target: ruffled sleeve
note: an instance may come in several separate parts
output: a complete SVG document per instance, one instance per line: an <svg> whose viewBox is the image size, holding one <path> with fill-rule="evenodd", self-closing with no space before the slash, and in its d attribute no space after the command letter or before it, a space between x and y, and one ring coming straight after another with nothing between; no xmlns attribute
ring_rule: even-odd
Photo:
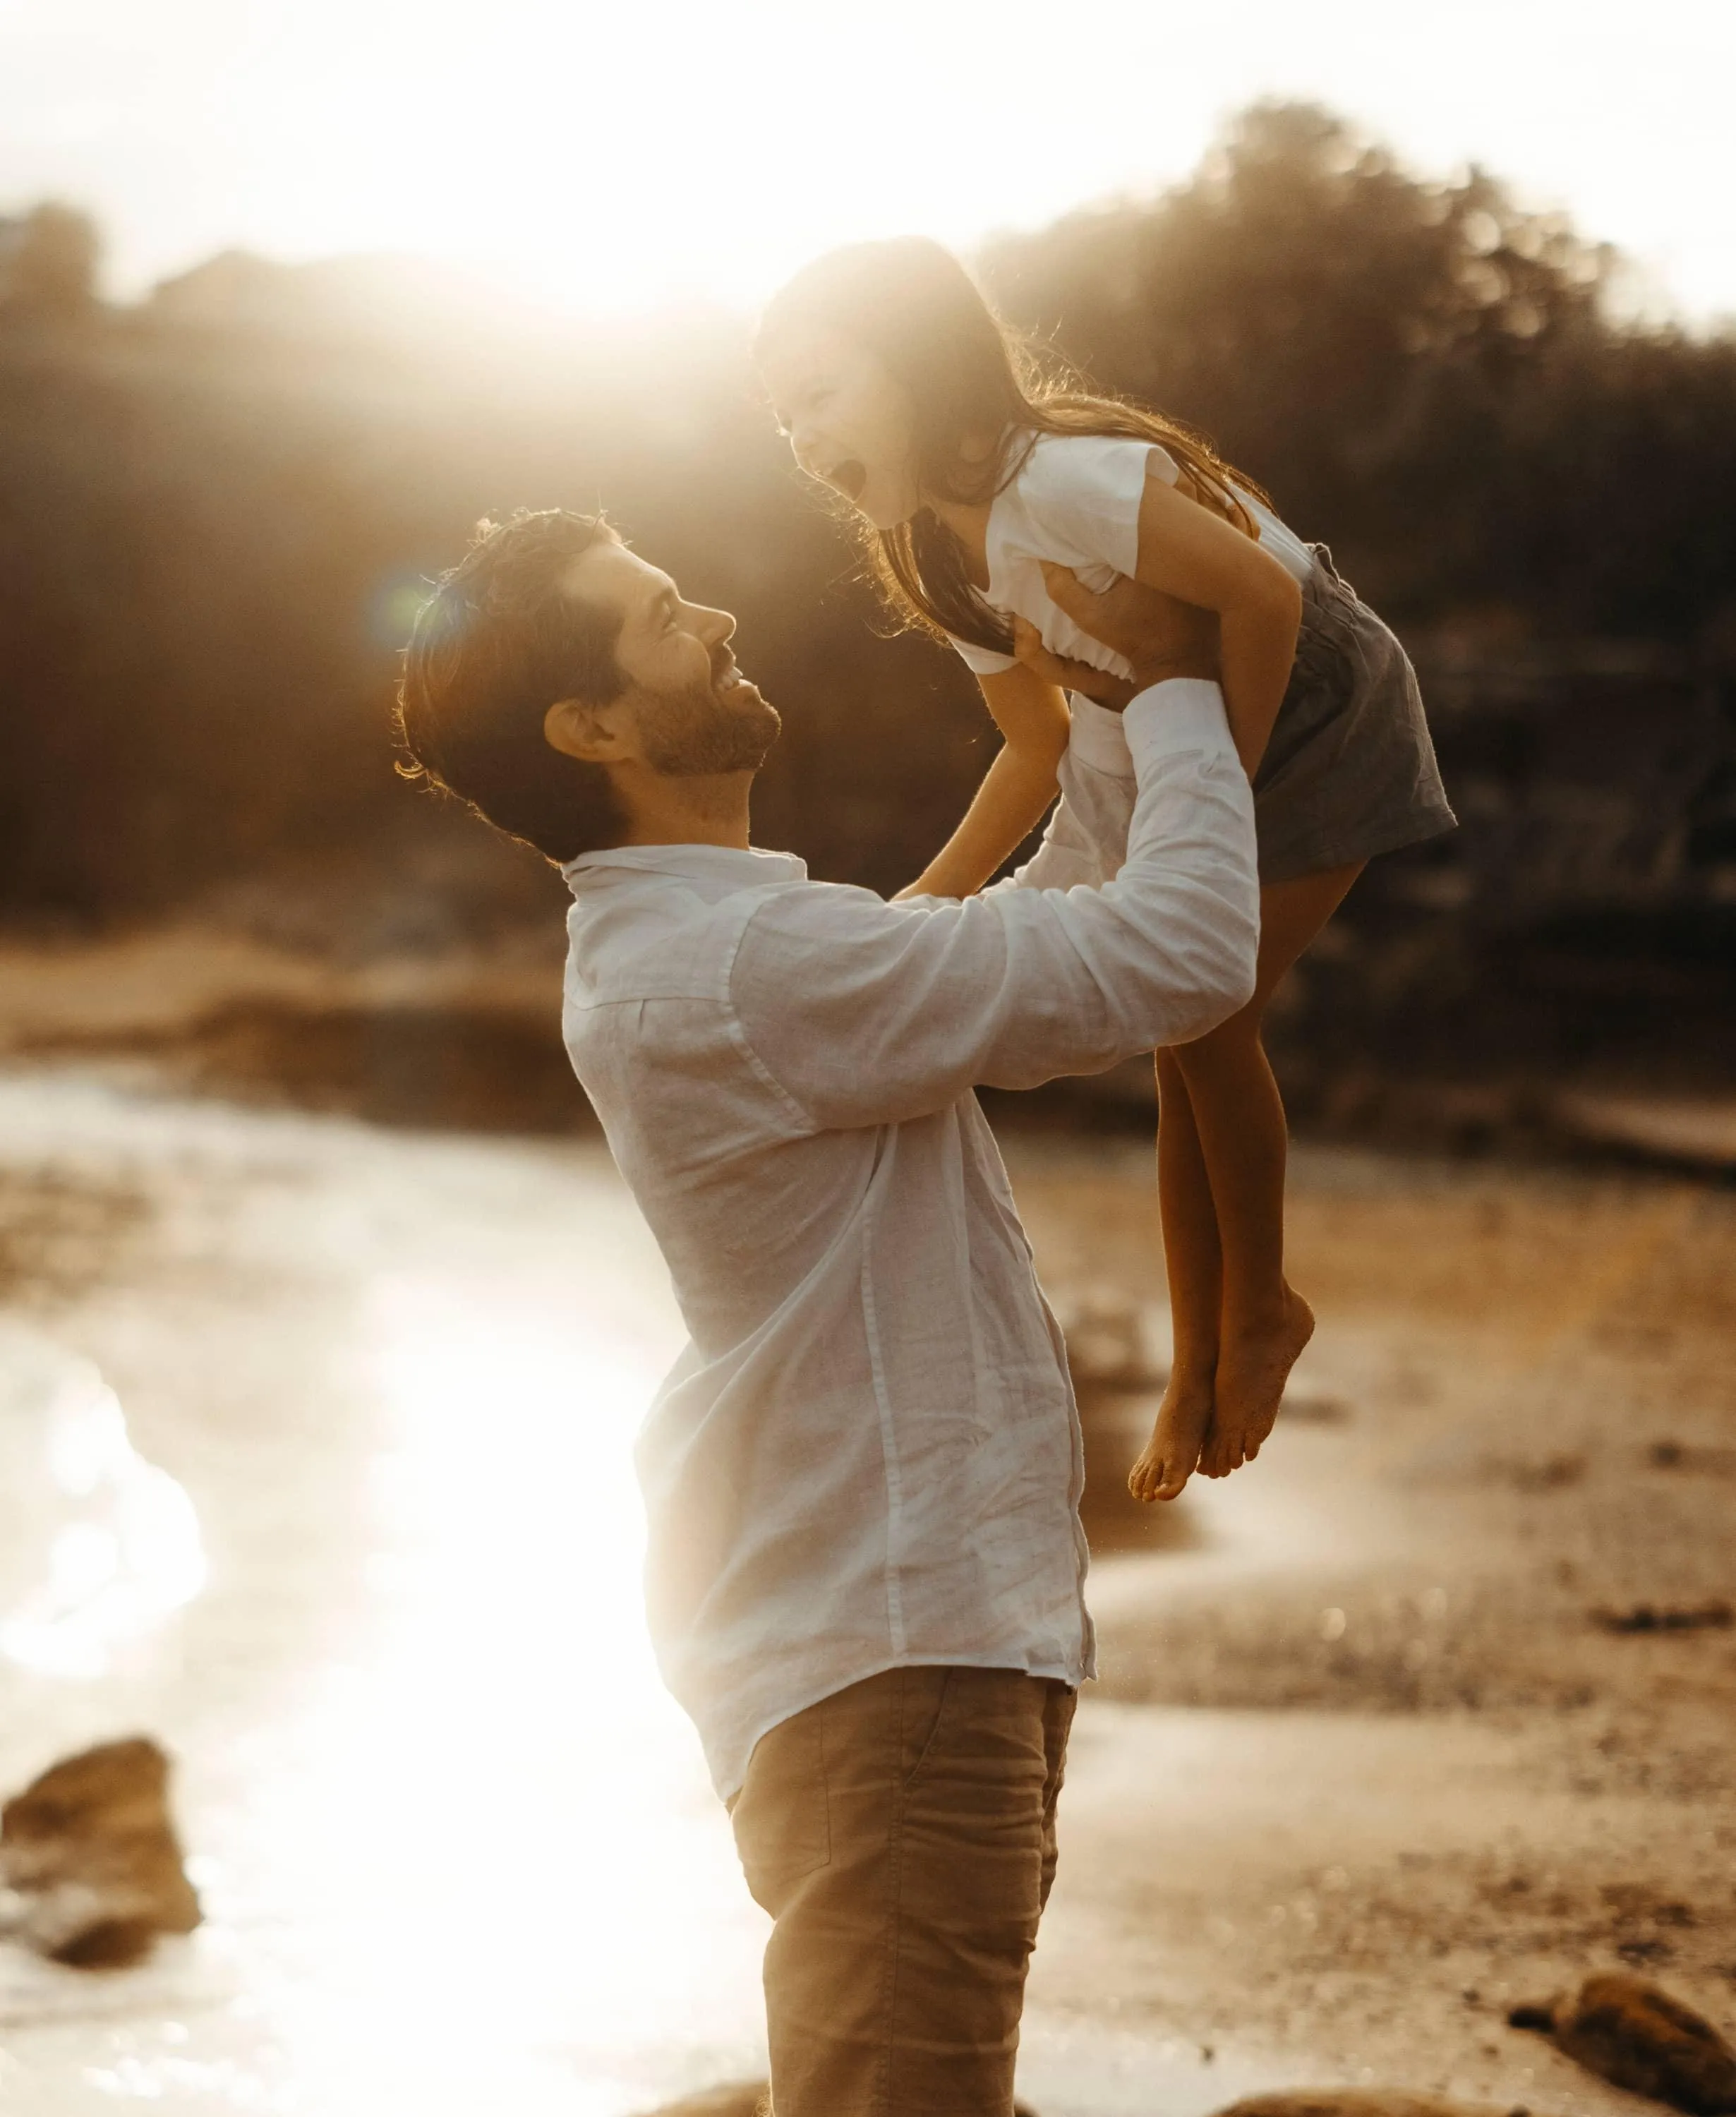
<svg viewBox="0 0 1736 2117"><path fill-rule="evenodd" d="M948 633L947 636L960 657L969 668L980 676L1000 673L1018 666L1016 657L981 647Z"/></svg>
<svg viewBox="0 0 1736 2117"><path fill-rule="evenodd" d="M1138 569L1139 515L1148 465L1172 483L1180 473L1173 459L1159 445L1120 436L1045 436L1037 442L1018 479L1019 499L1041 540L1043 556L1075 569L1106 564L1120 574L1133 575Z"/></svg>

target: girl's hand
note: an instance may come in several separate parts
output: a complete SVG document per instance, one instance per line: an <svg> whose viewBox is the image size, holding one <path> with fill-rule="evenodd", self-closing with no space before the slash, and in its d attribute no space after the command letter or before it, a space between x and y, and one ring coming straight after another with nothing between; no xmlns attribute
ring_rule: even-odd
<svg viewBox="0 0 1736 2117"><path fill-rule="evenodd" d="M1134 685L1090 664L1057 655L1046 647L1037 630L1028 620L1015 613L1012 618L1015 656L1022 665L1049 685L1090 698L1118 712L1136 694Z"/></svg>
<svg viewBox="0 0 1736 2117"><path fill-rule="evenodd" d="M1019 661L1047 682L1074 691L1119 712L1137 692L1166 678L1180 676L1217 678L1215 624L1210 615L1127 576L1120 577L1101 595L1084 586L1069 569L1046 561L1041 569L1050 599L1083 630L1101 639L1133 666L1132 681L1048 650L1034 626L1021 617L1013 616L1014 651Z"/></svg>

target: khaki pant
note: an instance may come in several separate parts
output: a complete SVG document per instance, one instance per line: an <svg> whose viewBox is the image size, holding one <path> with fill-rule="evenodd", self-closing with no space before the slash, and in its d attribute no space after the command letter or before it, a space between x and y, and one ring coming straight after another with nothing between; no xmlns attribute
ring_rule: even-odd
<svg viewBox="0 0 1736 2117"><path fill-rule="evenodd" d="M764 1962L775 2117L1012 2117L1013 2069L1027 1967L1055 1866L1055 1811L1075 1695L1065 1684L1009 1670L909 1666L857 1683L783 1723L759 1741L732 1813L737 1846L751 1893L776 1922Z"/></svg>

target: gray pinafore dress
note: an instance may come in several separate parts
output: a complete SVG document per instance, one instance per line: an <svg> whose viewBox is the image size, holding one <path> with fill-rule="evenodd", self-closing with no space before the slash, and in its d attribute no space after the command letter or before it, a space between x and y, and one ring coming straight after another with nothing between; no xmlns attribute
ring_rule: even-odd
<svg viewBox="0 0 1736 2117"><path fill-rule="evenodd" d="M1326 546L1311 545L1314 569L1303 588L1304 607L1294 668L1254 786L1260 882L1272 883L1362 861L1442 833L1456 825L1437 765L1415 671L1396 636L1336 571Z"/></svg>

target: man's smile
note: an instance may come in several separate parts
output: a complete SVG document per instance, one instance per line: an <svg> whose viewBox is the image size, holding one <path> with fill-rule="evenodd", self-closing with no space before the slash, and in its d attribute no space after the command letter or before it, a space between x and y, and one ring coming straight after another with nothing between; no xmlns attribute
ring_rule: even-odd
<svg viewBox="0 0 1736 2117"><path fill-rule="evenodd" d="M713 659L713 690L718 698L732 704L748 703L750 699L764 703L757 687L741 671L732 654L727 648Z"/></svg>

